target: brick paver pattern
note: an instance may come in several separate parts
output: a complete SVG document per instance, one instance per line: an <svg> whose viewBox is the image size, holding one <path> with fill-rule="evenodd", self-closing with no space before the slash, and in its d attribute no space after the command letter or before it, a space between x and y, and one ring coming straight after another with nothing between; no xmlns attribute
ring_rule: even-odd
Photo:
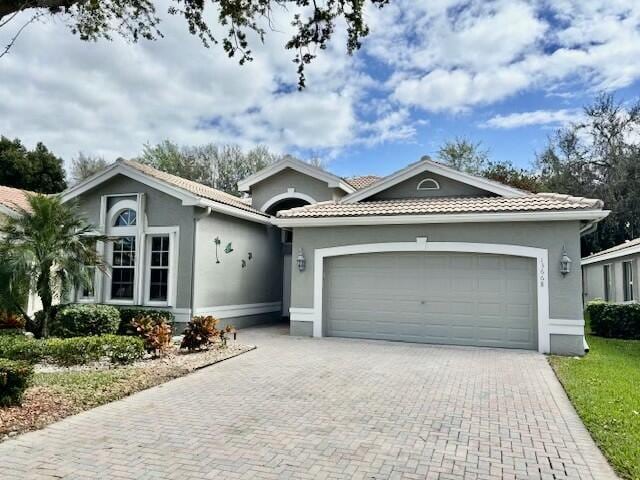
<svg viewBox="0 0 640 480"><path fill-rule="evenodd" d="M256 350L153 389L67 419L38 432L28 433L0 444L0 479L23 479L322 479L601 479L616 478L578 418L543 355L534 352L496 349L436 346L347 339L289 337L285 329L272 327L241 330L239 340L259 346Z"/></svg>

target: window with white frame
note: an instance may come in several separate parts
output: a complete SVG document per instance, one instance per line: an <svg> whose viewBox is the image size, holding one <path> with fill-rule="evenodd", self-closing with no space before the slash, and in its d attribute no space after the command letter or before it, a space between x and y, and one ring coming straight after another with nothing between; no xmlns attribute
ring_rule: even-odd
<svg viewBox="0 0 640 480"><path fill-rule="evenodd" d="M613 300L612 295L613 291L612 278L612 268L611 264L603 265L603 271L604 279L603 277L604 285L604 300L609 301Z"/></svg>
<svg viewBox="0 0 640 480"><path fill-rule="evenodd" d="M623 269L623 297L624 301L633 301L634 299L633 285L634 281L633 274L633 261L625 261L622 263Z"/></svg>
<svg viewBox="0 0 640 480"><path fill-rule="evenodd" d="M148 299L152 302L168 302L170 258L170 235L152 235L150 239L148 286Z"/></svg>
<svg viewBox="0 0 640 480"><path fill-rule="evenodd" d="M113 300L134 300L135 282L136 248L136 239L133 235L119 238L113 241L112 248L112 263L111 290L110 295Z"/></svg>
<svg viewBox="0 0 640 480"><path fill-rule="evenodd" d="M137 221L137 216L136 211L130 208L127 208L119 212L114 222L114 227L120 227L135 226Z"/></svg>

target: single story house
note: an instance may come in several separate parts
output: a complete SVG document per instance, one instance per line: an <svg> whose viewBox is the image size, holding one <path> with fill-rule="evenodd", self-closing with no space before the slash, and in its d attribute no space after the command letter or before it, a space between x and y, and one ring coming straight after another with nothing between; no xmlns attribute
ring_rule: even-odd
<svg viewBox="0 0 640 480"><path fill-rule="evenodd" d="M240 327L287 317L292 335L353 337L431 343L531 349L546 352L580 354L584 352L581 275L567 261L580 258L580 236L608 214L601 201L556 194L533 194L449 168L425 158L389 176L346 179L292 158L282 159L238 183L247 198L239 198L132 161L121 160L63 193L63 200L78 200L90 221L113 240L96 246L113 268L109 276L96 275L95 287L77 293L76 301L147 306L171 309L182 324L194 315L212 314Z"/></svg>
<svg viewBox="0 0 640 480"><path fill-rule="evenodd" d="M586 257L581 260L584 290L583 292L585 303L597 299L618 303L638 301L640 293L634 279L638 277L640 250L640 237L626 242Z"/></svg>

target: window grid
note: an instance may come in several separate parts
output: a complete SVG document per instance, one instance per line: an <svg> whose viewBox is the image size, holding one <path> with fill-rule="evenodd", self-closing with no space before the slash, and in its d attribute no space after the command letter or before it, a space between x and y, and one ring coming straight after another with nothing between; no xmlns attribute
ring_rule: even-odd
<svg viewBox="0 0 640 480"><path fill-rule="evenodd" d="M125 209L118 215L115 221L114 226L118 227L131 226L135 226L137 222L137 216L135 210L131 209Z"/></svg>
<svg viewBox="0 0 640 480"><path fill-rule="evenodd" d="M170 240L169 236L164 235L162 236L155 236L151 237L151 249L149 283L149 301L167 301L168 295L169 259Z"/></svg>
<svg viewBox="0 0 640 480"><path fill-rule="evenodd" d="M135 237L123 237L113 241L112 266L111 299L132 300L134 295L135 267L136 241Z"/></svg>

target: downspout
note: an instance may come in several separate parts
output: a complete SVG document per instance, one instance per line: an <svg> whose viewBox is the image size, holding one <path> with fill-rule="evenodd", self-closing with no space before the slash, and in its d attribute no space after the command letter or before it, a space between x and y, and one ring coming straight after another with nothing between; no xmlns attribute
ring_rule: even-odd
<svg viewBox="0 0 640 480"><path fill-rule="evenodd" d="M191 286L190 319L193 318L194 309L195 301L195 274L197 239L197 232L198 222L203 218L209 216L212 212L212 207L206 207L203 213L194 215L194 226L192 247L193 249L193 253L191 258L192 262L191 269L192 267L191 278Z"/></svg>

